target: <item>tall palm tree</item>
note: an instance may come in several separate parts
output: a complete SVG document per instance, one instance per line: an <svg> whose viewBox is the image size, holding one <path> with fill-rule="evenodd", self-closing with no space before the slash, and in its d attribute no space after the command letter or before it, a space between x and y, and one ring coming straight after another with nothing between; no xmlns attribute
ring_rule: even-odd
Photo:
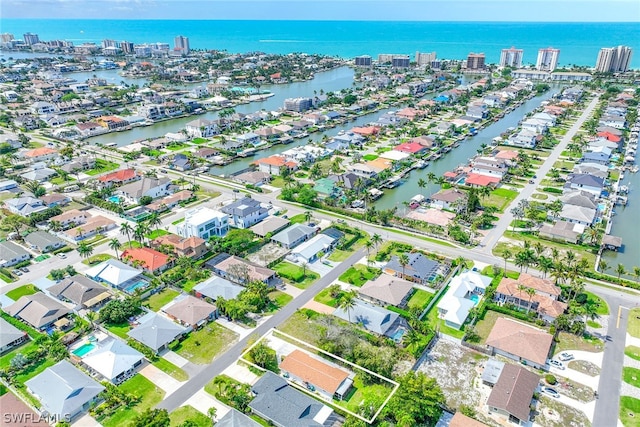
<svg viewBox="0 0 640 427"><path fill-rule="evenodd" d="M519 293L519 298L520 304L518 305L522 305L522 303L521 301L523 300L522 296L523 292L526 292L527 286L526 286L522 284L518 284L517 287L517 289Z"/></svg>
<svg viewBox="0 0 640 427"><path fill-rule="evenodd" d="M543 278L546 278L547 273L552 270L554 266L553 260L544 256L540 256L538 260L538 266L539 270L543 272Z"/></svg>
<svg viewBox="0 0 640 427"><path fill-rule="evenodd" d="M96 328L95 327L94 322L95 321L97 316L96 312L92 311L87 311L86 313L86 317L87 319L90 323L92 329Z"/></svg>
<svg viewBox="0 0 640 427"><path fill-rule="evenodd" d="M428 183L422 178L420 178L417 183L419 188L423 189L424 188L426 187Z"/></svg>
<svg viewBox="0 0 640 427"><path fill-rule="evenodd" d="M370 251L373 246L374 248L374 244L372 240L370 239L368 239L365 243L365 247L367 251L367 257L368 259L370 255Z"/></svg>
<svg viewBox="0 0 640 427"><path fill-rule="evenodd" d="M121 247L122 246L120 242L117 238L112 238L109 243L109 247L115 251L116 257L118 260L119 258L119 256L118 251Z"/></svg>
<svg viewBox="0 0 640 427"><path fill-rule="evenodd" d="M85 242L81 242L78 246L77 249L78 253L84 258L88 258L92 255L94 248Z"/></svg>
<svg viewBox="0 0 640 427"><path fill-rule="evenodd" d="M150 228L151 228L155 227L157 231L160 225L162 225L162 221L159 216L160 215L156 211L147 218L147 222Z"/></svg>
<svg viewBox="0 0 640 427"><path fill-rule="evenodd" d="M382 237L378 234L376 233L375 232L371 238L371 240L376 248L377 249L379 244L382 243Z"/></svg>
<svg viewBox="0 0 640 427"><path fill-rule="evenodd" d="M147 224L143 222L139 222L136 226L133 232L134 238L140 242L142 244L144 244L145 237L149 234L151 230Z"/></svg>
<svg viewBox="0 0 640 427"><path fill-rule="evenodd" d="M304 214L305 222L309 223L311 220L312 216L312 212L308 210L306 212L305 210Z"/></svg>
<svg viewBox="0 0 640 427"><path fill-rule="evenodd" d="M409 263L409 258L407 254L405 253L404 253L400 255L399 254L398 261L402 268L402 277L404 280L405 276L405 269L406 267Z"/></svg>
<svg viewBox="0 0 640 427"><path fill-rule="evenodd" d="M129 223L126 222L121 224L121 232L125 234L127 237L129 245L129 249L130 248L132 247L131 242L131 236L133 232L133 229Z"/></svg>
<svg viewBox="0 0 640 427"><path fill-rule="evenodd" d="M620 280L622 275L627 273L627 271L624 265L620 263L619 263L616 268L616 272L618 276L618 280Z"/></svg>
<svg viewBox="0 0 640 427"><path fill-rule="evenodd" d="M527 314L528 313L531 308L531 302L532 298L536 293L535 289L528 287L525 290L525 292L528 296L529 298L529 302L527 310Z"/></svg>
<svg viewBox="0 0 640 427"><path fill-rule="evenodd" d="M599 271L605 274L606 274L606 272L610 267L610 266L605 260L601 258L598 267L599 267Z"/></svg>
<svg viewBox="0 0 640 427"><path fill-rule="evenodd" d="M340 296L338 303L338 307L342 309L347 312L349 322L351 322L351 318L350 316L351 310L355 307L356 303L356 293L353 289L349 291L345 292Z"/></svg>
<svg viewBox="0 0 640 427"><path fill-rule="evenodd" d="M505 264L504 273L504 277L506 277L507 267L507 260L512 257L512 252L507 249L505 249L502 254L501 256L504 260Z"/></svg>

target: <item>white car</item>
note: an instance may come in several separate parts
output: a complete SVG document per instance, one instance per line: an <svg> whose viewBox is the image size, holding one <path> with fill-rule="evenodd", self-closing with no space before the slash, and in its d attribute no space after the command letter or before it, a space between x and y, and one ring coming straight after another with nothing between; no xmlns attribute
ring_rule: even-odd
<svg viewBox="0 0 640 427"><path fill-rule="evenodd" d="M549 364L552 366L558 368L556 369L564 370L565 368L565 367L562 362L555 360L550 360Z"/></svg>
<svg viewBox="0 0 640 427"><path fill-rule="evenodd" d="M57 256L61 259L66 259L67 257L65 253L58 253Z"/></svg>
<svg viewBox="0 0 640 427"><path fill-rule="evenodd" d="M558 357L559 360L562 361L569 361L574 359L574 355L568 352L562 352Z"/></svg>

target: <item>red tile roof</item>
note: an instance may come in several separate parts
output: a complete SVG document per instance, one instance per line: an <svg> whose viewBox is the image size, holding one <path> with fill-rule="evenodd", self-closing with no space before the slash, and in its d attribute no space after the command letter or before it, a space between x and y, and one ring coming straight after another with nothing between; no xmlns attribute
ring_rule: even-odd
<svg viewBox="0 0 640 427"><path fill-rule="evenodd" d="M598 131L597 136L606 138L608 140L612 142L620 142L621 138L620 136L612 134L613 133L607 132L599 132Z"/></svg>
<svg viewBox="0 0 640 427"><path fill-rule="evenodd" d="M125 250L122 254L122 259L130 259L130 261L141 261L141 266L150 271L155 271L167 265L170 257L160 252L150 248L130 248Z"/></svg>
<svg viewBox="0 0 640 427"><path fill-rule="evenodd" d="M498 183L500 182L500 178L496 177L492 177L484 175L470 173L467 177L465 181L466 185L470 185L487 186Z"/></svg>
<svg viewBox="0 0 640 427"><path fill-rule="evenodd" d="M417 142L406 142L404 143L399 145L395 147L394 146L394 150L407 153L415 154L425 150L427 148Z"/></svg>
<svg viewBox="0 0 640 427"><path fill-rule="evenodd" d="M377 134L379 132L379 128L374 126L370 126L368 127L354 127L354 128L350 130L354 133L359 134L363 136L369 136Z"/></svg>
<svg viewBox="0 0 640 427"><path fill-rule="evenodd" d="M51 154L57 153L57 150L46 147L41 147L25 152L24 155L26 157L38 157Z"/></svg>
<svg viewBox="0 0 640 427"><path fill-rule="evenodd" d="M288 161L283 157L274 155L272 156L260 159L255 162L257 164L264 164L278 167L287 166L290 168L295 167L298 165L297 163L292 161Z"/></svg>
<svg viewBox="0 0 640 427"><path fill-rule="evenodd" d="M131 179L136 176L136 171L133 169L126 169L124 170L119 170L115 172L99 177L99 181L104 182L123 182Z"/></svg>
<svg viewBox="0 0 640 427"><path fill-rule="evenodd" d="M348 372L323 362L299 350L295 350L284 358L280 366L281 370L288 372L304 381L322 389L323 390L332 394L336 392L344 380L348 378L349 374Z"/></svg>

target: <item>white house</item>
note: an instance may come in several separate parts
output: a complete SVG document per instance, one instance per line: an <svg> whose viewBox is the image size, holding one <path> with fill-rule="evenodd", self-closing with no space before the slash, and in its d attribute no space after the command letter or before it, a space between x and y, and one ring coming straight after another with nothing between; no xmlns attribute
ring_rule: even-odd
<svg viewBox="0 0 640 427"><path fill-rule="evenodd" d="M477 305L486 288L490 285L492 279L473 271L468 271L453 278L449 285L449 289L437 305L439 317L445 320L446 325L456 329L460 329L466 320L471 309Z"/></svg>
<svg viewBox="0 0 640 427"><path fill-rule="evenodd" d="M171 193L169 189L171 182L171 180L167 178L159 178L143 177L141 179L122 186L116 190L115 194L123 197L127 202L135 204L140 203L140 199L145 196L149 196L153 199L170 195Z"/></svg>
<svg viewBox="0 0 640 427"><path fill-rule="evenodd" d="M206 207L202 206L190 210L185 213L185 220L176 226L177 234L183 237L199 237L205 239L215 236L222 236L226 234L229 228L228 214Z"/></svg>
<svg viewBox="0 0 640 427"><path fill-rule="evenodd" d="M192 138L206 138L211 137L219 133L219 129L217 123L206 119L199 118L186 124L185 129L186 133Z"/></svg>
<svg viewBox="0 0 640 427"><path fill-rule="evenodd" d="M321 254L326 254L332 250L337 242L337 240L325 234L318 234L309 240L294 248L289 256L294 260L300 262L312 262L319 258Z"/></svg>
<svg viewBox="0 0 640 427"><path fill-rule="evenodd" d="M25 261L31 258L31 254L21 246L9 241L0 242L0 267L8 267L16 264L20 262Z"/></svg>

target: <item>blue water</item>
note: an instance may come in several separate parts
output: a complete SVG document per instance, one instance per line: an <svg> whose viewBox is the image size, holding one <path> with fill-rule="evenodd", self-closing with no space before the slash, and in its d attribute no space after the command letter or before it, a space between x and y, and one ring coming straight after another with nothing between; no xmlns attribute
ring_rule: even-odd
<svg viewBox="0 0 640 427"><path fill-rule="evenodd" d="M87 354L92 351L95 347L95 345L91 343L87 343L78 348L72 352L75 356L81 357Z"/></svg>
<svg viewBox="0 0 640 427"><path fill-rule="evenodd" d="M480 300L480 296L476 294L472 294L470 297L470 300L472 300L476 306L477 306Z"/></svg>
<svg viewBox="0 0 640 427"><path fill-rule="evenodd" d="M116 203L120 203L120 197L118 196L111 196L107 199L109 202Z"/></svg>
<svg viewBox="0 0 640 427"><path fill-rule="evenodd" d="M603 211L606 209L606 205L603 203L599 203L598 206L598 210L602 212Z"/></svg>
<svg viewBox="0 0 640 427"><path fill-rule="evenodd" d="M396 342L399 343L402 339L403 336L405 332L405 329L400 328L396 330L396 331L391 338Z"/></svg>
<svg viewBox="0 0 640 427"><path fill-rule="evenodd" d="M135 290L139 288L143 288L147 286L149 284L145 281L141 280L137 282L130 285L123 289L126 292L130 294L134 293Z"/></svg>
<svg viewBox="0 0 640 427"><path fill-rule="evenodd" d="M100 43L104 39L126 40L136 43L167 42L173 47L173 38L179 34L189 37L191 48L226 50L230 52L260 51L270 53L306 52L333 55L349 58L363 54L396 53L414 55L416 51L427 52L436 51L439 58L452 59L464 59L471 52L485 52L488 63L498 63L501 49L513 46L524 49L524 64L535 63L538 49L551 46L560 49L559 66L572 64L594 66L600 48L621 45L630 46L634 51L631 66L640 69L640 22L616 23L458 22L332 21L269 21L147 20L2 19L2 32L12 33L19 39L26 32L37 33L42 40L62 39L72 41L77 45L86 42Z"/></svg>

